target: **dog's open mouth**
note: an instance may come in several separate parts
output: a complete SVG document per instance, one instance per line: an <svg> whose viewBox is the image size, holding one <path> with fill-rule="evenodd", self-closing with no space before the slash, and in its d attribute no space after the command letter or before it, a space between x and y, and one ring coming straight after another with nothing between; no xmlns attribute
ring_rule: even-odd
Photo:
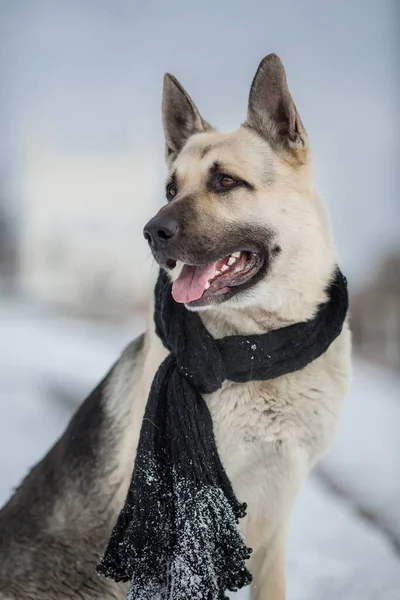
<svg viewBox="0 0 400 600"><path fill-rule="evenodd" d="M260 254L252 251L237 251L211 263L199 266L184 264L180 274L173 284L172 293L175 301L193 306L204 306L222 301L226 295L233 296L232 292L237 291L239 287L249 283L259 272L265 262Z"/></svg>

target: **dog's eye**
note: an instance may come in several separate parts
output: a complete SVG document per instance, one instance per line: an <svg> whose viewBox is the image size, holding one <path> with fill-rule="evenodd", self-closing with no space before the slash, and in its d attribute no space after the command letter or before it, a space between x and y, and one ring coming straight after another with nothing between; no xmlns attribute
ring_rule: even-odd
<svg viewBox="0 0 400 600"><path fill-rule="evenodd" d="M209 181L208 179L207 186L209 191L222 194L240 187L249 185L241 179L238 179L233 176L229 174L224 173L219 170L218 165L214 165L210 172Z"/></svg>
<svg viewBox="0 0 400 600"><path fill-rule="evenodd" d="M170 200L175 197L177 193L177 189L175 184L174 183L170 183L167 187L166 191L167 199Z"/></svg>
<svg viewBox="0 0 400 600"><path fill-rule="evenodd" d="M237 184L237 181L235 180L231 177L227 176L223 176L220 180L220 185L225 188L231 188Z"/></svg>
<svg viewBox="0 0 400 600"><path fill-rule="evenodd" d="M241 182L228 175L219 175L214 181L212 186L215 192L224 192L232 189L238 186Z"/></svg>

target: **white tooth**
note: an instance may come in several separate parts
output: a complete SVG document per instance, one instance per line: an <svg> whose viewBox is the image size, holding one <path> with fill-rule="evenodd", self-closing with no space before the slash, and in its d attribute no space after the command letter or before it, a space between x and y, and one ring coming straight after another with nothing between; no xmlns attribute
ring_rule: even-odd
<svg viewBox="0 0 400 600"><path fill-rule="evenodd" d="M229 269L228 265L224 264L226 265L224 265L221 267L221 271L223 272Z"/></svg>
<svg viewBox="0 0 400 600"><path fill-rule="evenodd" d="M210 287L210 283L208 280L205 286L205 290L206 290Z"/></svg>
<svg viewBox="0 0 400 600"><path fill-rule="evenodd" d="M236 258L239 258L241 254L241 252L235 252L231 254L233 255L232 256Z"/></svg>
<svg viewBox="0 0 400 600"><path fill-rule="evenodd" d="M220 270L216 270L215 275L216 276L221 274L221 271Z"/></svg>
<svg viewBox="0 0 400 600"><path fill-rule="evenodd" d="M228 260L228 265L232 265L236 262L236 258L232 255Z"/></svg>

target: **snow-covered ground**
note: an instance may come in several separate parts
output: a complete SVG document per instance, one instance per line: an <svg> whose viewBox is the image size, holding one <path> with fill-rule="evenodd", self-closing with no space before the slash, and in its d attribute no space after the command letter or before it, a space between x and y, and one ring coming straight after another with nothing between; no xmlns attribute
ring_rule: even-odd
<svg viewBox="0 0 400 600"><path fill-rule="evenodd" d="M290 539L288 562L289 600L400 600L400 559L394 548L400 541L400 382L396 376L356 361L353 386L346 405L336 445L309 479L296 507ZM61 433L73 411L79 398L83 398L108 369L126 343L140 331L142 324L134 321L126 327L108 327L44 315L40 310L8 302L0 305L0 506L29 467L37 461ZM243 600L248 596L242 591L234 597Z"/></svg>

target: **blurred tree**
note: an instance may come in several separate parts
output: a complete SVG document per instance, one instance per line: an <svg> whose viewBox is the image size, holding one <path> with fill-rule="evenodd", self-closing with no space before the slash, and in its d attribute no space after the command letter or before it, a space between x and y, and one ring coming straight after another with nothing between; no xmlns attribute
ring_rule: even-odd
<svg viewBox="0 0 400 600"><path fill-rule="evenodd" d="M359 353L370 360L396 370L400 370L400 252L389 254L375 274L374 278L361 290L354 296L351 302L351 327L353 332L354 346Z"/></svg>
<svg viewBox="0 0 400 600"><path fill-rule="evenodd" d="M12 220L6 208L7 204L5 200L4 195L0 193L0 276L5 277L8 279L14 277L16 273L17 262L16 259L17 255L16 248L16 237Z"/></svg>

